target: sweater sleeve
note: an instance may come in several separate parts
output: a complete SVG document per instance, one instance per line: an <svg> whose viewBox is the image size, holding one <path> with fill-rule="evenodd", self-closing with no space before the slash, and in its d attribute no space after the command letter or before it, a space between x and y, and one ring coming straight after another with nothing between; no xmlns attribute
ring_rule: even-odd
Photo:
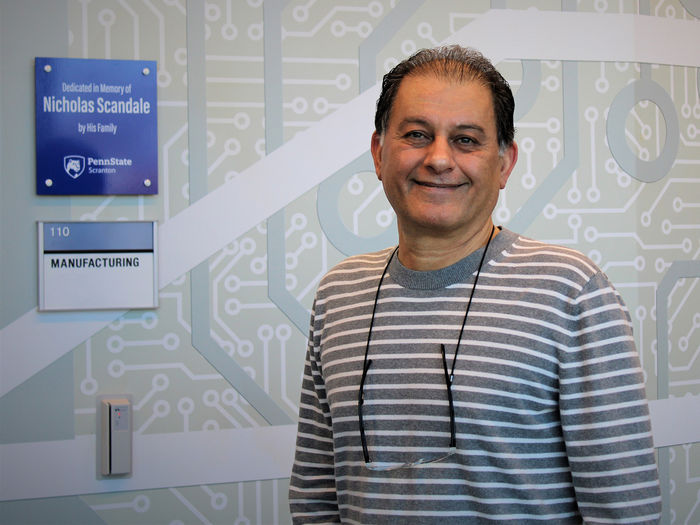
<svg viewBox="0 0 700 525"><path fill-rule="evenodd" d="M563 433L578 505L586 524L611 523L658 523L661 505L660 490L647 401L645 396L643 375L635 345L628 311L618 293L602 273L598 272L587 284L576 301L571 345L560 354L560 407Z"/></svg>
<svg viewBox="0 0 700 525"><path fill-rule="evenodd" d="M302 383L295 457L290 481L289 498L291 515L295 524L326 523L340 523L335 483L332 423L322 371L319 347L315 345L313 334L313 314L312 316L312 331L309 338Z"/></svg>

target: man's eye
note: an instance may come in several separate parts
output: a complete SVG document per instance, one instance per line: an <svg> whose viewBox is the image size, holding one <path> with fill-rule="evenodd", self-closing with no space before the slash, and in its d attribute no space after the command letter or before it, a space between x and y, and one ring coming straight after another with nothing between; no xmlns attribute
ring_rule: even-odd
<svg viewBox="0 0 700 525"><path fill-rule="evenodd" d="M423 132L419 131L409 131L405 136L410 139L422 139L426 138L426 136Z"/></svg>
<svg viewBox="0 0 700 525"><path fill-rule="evenodd" d="M472 145L476 143L471 137L457 137L455 141L459 144L462 145Z"/></svg>

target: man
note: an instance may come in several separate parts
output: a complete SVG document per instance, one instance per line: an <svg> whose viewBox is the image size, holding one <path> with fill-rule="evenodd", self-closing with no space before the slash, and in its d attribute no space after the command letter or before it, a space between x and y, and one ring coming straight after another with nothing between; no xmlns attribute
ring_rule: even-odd
<svg viewBox="0 0 700 525"><path fill-rule="evenodd" d="M399 247L350 258L333 268L320 283L314 304L302 391L296 454L290 486L290 506L295 523L543 523L657 523L660 512L659 484L642 376L627 310L618 294L599 269L579 252L534 241L493 225L491 214L518 158L513 125L513 96L507 83L487 59L475 51L456 46L418 52L385 75L371 143L376 173L397 216Z"/></svg>

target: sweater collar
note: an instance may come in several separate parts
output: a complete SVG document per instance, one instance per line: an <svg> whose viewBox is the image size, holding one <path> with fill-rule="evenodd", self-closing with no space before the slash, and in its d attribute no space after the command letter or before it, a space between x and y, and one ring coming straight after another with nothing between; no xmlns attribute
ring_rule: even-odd
<svg viewBox="0 0 700 525"><path fill-rule="evenodd" d="M466 276L470 276L477 270L484 248L482 247L464 258L449 266L440 269L428 271L419 271L408 269L399 261L398 257L394 255L389 265L388 276L391 280L405 288L423 290L430 290L448 287L454 284L468 280ZM507 246L512 243L516 235L503 227L500 232L491 242L484 266L486 269L489 263L500 255Z"/></svg>

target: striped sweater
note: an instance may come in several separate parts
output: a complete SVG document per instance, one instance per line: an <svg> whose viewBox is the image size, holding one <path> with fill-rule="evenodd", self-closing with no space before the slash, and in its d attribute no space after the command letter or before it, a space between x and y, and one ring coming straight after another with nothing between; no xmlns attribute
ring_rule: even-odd
<svg viewBox="0 0 700 525"><path fill-rule="evenodd" d="M660 512L659 484L644 388L628 312L616 290L594 264L576 251L537 242L504 230L490 243L459 348L452 387L456 424L457 454L439 462L391 471L373 471L365 468L358 422L358 393L373 303L380 277L392 250L351 257L333 268L320 283L314 303L300 404L296 453L290 485L290 508L295 523L381 523L422 524L515 522L560 524L599 523L657 523ZM447 364L450 368L482 249L453 265L437 271L419 272L407 269L393 256L381 287L369 351L372 362L365 383L364 423L368 449L373 461L404 462L444 455L449 446L450 426L446 383L440 345L445 344Z"/></svg>

